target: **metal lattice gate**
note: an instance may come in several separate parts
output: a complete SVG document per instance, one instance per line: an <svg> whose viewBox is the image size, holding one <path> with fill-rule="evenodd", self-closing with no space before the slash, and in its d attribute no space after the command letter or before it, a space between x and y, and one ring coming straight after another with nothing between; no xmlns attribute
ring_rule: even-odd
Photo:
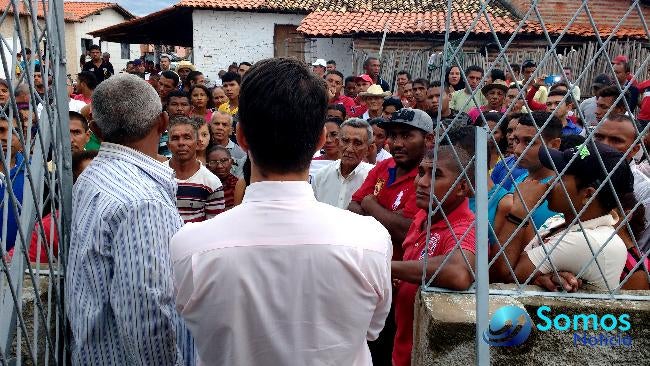
<svg viewBox="0 0 650 366"><path fill-rule="evenodd" d="M0 39L0 56L2 61L0 89L0 132L5 148L0 153L2 180L0 218L1 232L0 295L0 365L35 365L66 364L66 324L63 301L63 278L65 271L65 255L69 240L69 219L71 212L71 190L72 184L70 142L68 126L68 107L69 97L66 89L64 16L62 0L12 0L2 2L4 7L0 10L0 29L14 29L12 34L3 33Z"/></svg>
<svg viewBox="0 0 650 366"><path fill-rule="evenodd" d="M496 2L480 0L480 8L465 35L451 34L454 12L447 11L444 49L431 78L445 87L445 70L450 66L467 65L471 60L463 56L463 45L476 35L472 32L480 21L492 31L488 40L499 50L488 58L475 58L476 65L485 69L478 86L465 89L469 95L456 109L464 110L478 109L475 124L460 127L463 118L459 112L452 120L441 118L444 102L438 102L435 136L436 145L432 162L434 169L440 162L438 155L444 148L444 161L462 171L445 195L434 192L436 177L432 176L425 254L436 250L437 239L432 239L431 222L434 216L455 234L456 248L435 261L423 254L422 289L426 292L452 292L445 284L445 266L455 260L454 265L465 265L472 278L472 284L465 293L476 294L476 364L490 365L490 344L483 340L489 325L488 304L490 295L531 296L649 301L648 295L623 291L633 275L642 283L650 280L648 268L643 264L650 253L647 222L640 229L634 222L637 211L650 203L637 187L639 176L648 160L647 142L648 122L638 120L638 100L627 99L635 81L646 80L650 59L646 50L635 50L630 56L627 81L617 79L614 59L622 49L611 45L621 37L623 24L634 17L644 30L643 43L650 39L642 1L631 0L626 12L611 25L604 26L595 20L593 1L573 2L578 4L559 29L549 30L541 11L542 1L518 1L526 6L516 29L507 37L495 30L495 18L487 10L488 5ZM583 125L580 138L574 142L550 131L563 106L574 104L574 120L586 122L586 113L572 95L578 84L591 85L595 72L612 75L610 87L616 88L616 96L597 114L597 123ZM545 42L537 51L532 73L506 86L517 93L496 108L496 120L490 108L481 109L482 86L487 85L492 70L500 68L507 74L516 75L510 64L521 62L521 54L514 42L532 22L541 30L539 38ZM570 258L573 262L557 255L570 236L589 230L587 217L596 200L599 205L613 204L611 210L603 212L601 217L611 216L615 221L611 235L598 239L585 234L585 243L581 248L588 259ZM587 20L586 28L595 35L583 43L589 50L580 61L580 68L574 68L575 80L568 80L563 71L568 59L558 50L579 17ZM475 199L474 224L458 234L444 209L446 201L453 199L451 192L464 182L470 182L470 198ZM604 156L601 148L595 144L608 120L632 124L634 137L618 154L615 162ZM570 166L589 157L595 158L592 170L607 173L592 183L593 193L582 202L574 202L577 187L569 187ZM561 284L567 271L577 278L590 278L592 291L572 293L561 286L556 292L535 291L527 287L541 277ZM621 268L620 278L611 278L603 260L605 251L624 242L629 253L636 253L639 261L631 268ZM514 179L510 194L513 207L525 207L520 217L509 212L498 224L499 216L488 212L497 191ZM571 152L571 158L566 166L559 166L552 160L547 179L533 178L532 161L552 150ZM565 82L567 90L556 106L545 104L546 98L534 107L526 95L531 87L539 88L545 82L550 90L559 82ZM536 213L544 205L564 200L565 210L539 225L533 222ZM634 178L634 197L630 201L614 176L629 166ZM475 233L475 261L469 260L461 246L470 233ZM524 141L507 126L514 118L516 127L524 125L535 131ZM506 173L502 180L493 182L490 173L496 160L504 164ZM516 168L525 167L529 176L519 182L515 181ZM514 290L491 286L491 282L512 284ZM453 9L463 1L447 0L447 9ZM527 269L521 262L532 258L534 253L539 255ZM462 82L470 86L469 74L461 72ZM558 80L545 81L547 74L558 74ZM531 201L531 192L541 194L541 198ZM466 143L469 132L473 134L471 147ZM451 155L443 145L450 145L455 152ZM513 229L503 235L506 225L513 225ZM462 159L465 151L470 152L469 159ZM441 100L447 93L440 88ZM462 253L461 260L452 254ZM567 262L575 269L567 270ZM543 109L546 114L533 112Z"/></svg>

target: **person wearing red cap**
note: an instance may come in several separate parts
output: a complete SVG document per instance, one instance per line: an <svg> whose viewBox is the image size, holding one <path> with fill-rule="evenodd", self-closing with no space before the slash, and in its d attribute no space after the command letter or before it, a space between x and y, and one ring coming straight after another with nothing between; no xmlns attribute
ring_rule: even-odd
<svg viewBox="0 0 650 366"><path fill-rule="evenodd" d="M612 61L615 77L623 90L630 83L626 96L626 99L631 113L634 113L639 102L639 90L636 81L631 73L631 66L627 56L621 55L615 57Z"/></svg>
<svg viewBox="0 0 650 366"><path fill-rule="evenodd" d="M362 103L362 99L359 94L367 92L368 88L373 85L373 81L371 77L367 74L362 74L355 78L357 86L356 93L357 91L357 96L354 100L355 106L351 108L350 117L359 117L363 115L367 110L366 104Z"/></svg>

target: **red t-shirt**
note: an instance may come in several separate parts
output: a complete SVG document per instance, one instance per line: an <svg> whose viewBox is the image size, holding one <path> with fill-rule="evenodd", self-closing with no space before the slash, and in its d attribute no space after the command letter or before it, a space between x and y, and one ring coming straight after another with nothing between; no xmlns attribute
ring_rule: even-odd
<svg viewBox="0 0 650 366"><path fill-rule="evenodd" d="M362 102L361 97L358 97L352 100L354 104L351 109L350 115L347 117L359 117L363 115L367 110L367 106L363 105Z"/></svg>
<svg viewBox="0 0 650 366"><path fill-rule="evenodd" d="M650 121L650 80L648 80L643 82L638 85L641 95L641 106L639 111L638 120Z"/></svg>
<svg viewBox="0 0 650 366"><path fill-rule="evenodd" d="M397 327L392 356L393 366L411 366L411 352L413 344L414 301L420 284L415 284L401 281L394 297L395 305L395 319ZM469 231L459 246L475 254L475 228L473 227L474 215L469 208L469 202L467 199L447 216L456 238L460 239L470 227ZM403 244L404 253L403 260L423 260L426 248L425 242L426 238L427 211L420 210L416 215ZM431 232L428 254L429 258L446 255L455 249L456 243L454 236L444 220L440 221L431 224Z"/></svg>
<svg viewBox="0 0 650 366"><path fill-rule="evenodd" d="M418 170L417 167L413 169L403 176L396 178L397 169L396 164L393 158L389 158L378 163L368 174L365 180L361 186L353 195L351 201L359 203L367 196L373 194L381 206L394 212L402 211L402 216L409 218L413 218L418 210L415 204L415 179ZM399 260L402 255L402 247L394 247L393 256L393 260Z"/></svg>
<svg viewBox="0 0 650 366"><path fill-rule="evenodd" d="M329 104L340 104L344 106L346 111L346 116L348 117L352 116L353 112L353 110L356 104L354 100L353 99L349 97L344 95L340 95L340 96L329 101Z"/></svg>

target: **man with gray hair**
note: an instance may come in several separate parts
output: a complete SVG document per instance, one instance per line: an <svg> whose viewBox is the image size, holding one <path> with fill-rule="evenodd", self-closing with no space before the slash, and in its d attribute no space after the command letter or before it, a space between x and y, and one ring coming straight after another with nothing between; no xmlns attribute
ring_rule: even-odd
<svg viewBox="0 0 650 366"><path fill-rule="evenodd" d="M98 86L92 96L93 132L103 140L98 156L77 180L73 189L73 215L66 281L65 304L72 332L72 365L120 365L135 364L158 365L194 365L193 340L175 309L169 243L171 238L183 224L175 205L176 186L173 170L156 161L158 142L168 123L168 116L163 112L159 96L148 83L134 75L120 74L107 79Z"/></svg>
<svg viewBox="0 0 650 366"><path fill-rule="evenodd" d="M346 210L353 194L362 185L373 165L363 161L367 157L369 148L373 141L373 128L365 121L358 118L350 118L340 126L339 141L339 147L341 154L341 158L331 163L317 172L311 183L317 200Z"/></svg>

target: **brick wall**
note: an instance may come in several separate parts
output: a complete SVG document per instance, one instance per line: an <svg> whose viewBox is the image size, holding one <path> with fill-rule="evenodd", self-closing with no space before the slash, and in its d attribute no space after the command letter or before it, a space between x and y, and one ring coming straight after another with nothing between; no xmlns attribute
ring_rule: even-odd
<svg viewBox="0 0 650 366"><path fill-rule="evenodd" d="M597 26L615 26L627 11L633 2L632 0L589 0L588 7L595 22ZM566 24L573 16L580 7L582 2L578 0L539 0L538 7L545 23ZM624 22L624 27L641 28L642 23L637 11L633 9ZM510 0L510 3L524 15L530 8L531 0ZM583 8L575 22L582 24L589 24L588 18ZM650 18L650 6L645 5L640 5L647 23ZM536 20L534 13L529 19Z"/></svg>

